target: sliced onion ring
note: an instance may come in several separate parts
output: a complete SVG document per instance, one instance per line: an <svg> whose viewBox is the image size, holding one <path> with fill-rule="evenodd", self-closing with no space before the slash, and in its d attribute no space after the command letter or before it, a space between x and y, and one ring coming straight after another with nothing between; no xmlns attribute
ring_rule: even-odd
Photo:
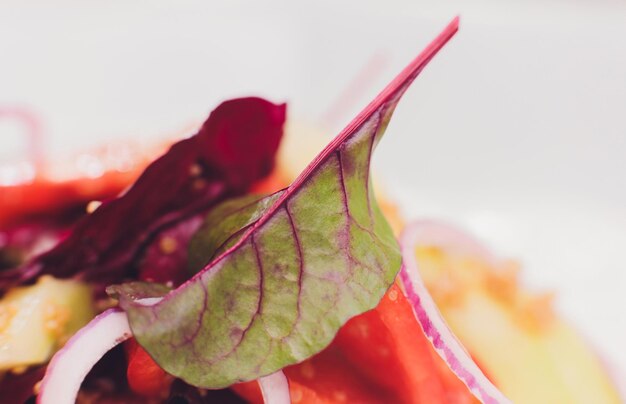
<svg viewBox="0 0 626 404"><path fill-rule="evenodd" d="M53 357L48 366L42 382L37 400L37 404L71 404L75 403L81 384L94 365L111 349L132 336L126 313L118 309L109 309L96 317L89 323L75 334ZM265 404L290 404L289 383L281 370L270 375L263 377L258 380Z"/></svg>
<svg viewBox="0 0 626 404"><path fill-rule="evenodd" d="M123 311L116 309L109 309L96 317L89 323L75 334L53 357L48 366L40 387L40 392L37 398L37 404L71 404L75 403L78 392L83 381L93 366L111 349L132 336L126 315Z"/></svg>
<svg viewBox="0 0 626 404"><path fill-rule="evenodd" d="M259 387L260 387L265 404L291 404L288 380L282 371L279 371L259 379L258 378Z"/></svg>
<svg viewBox="0 0 626 404"><path fill-rule="evenodd" d="M419 245L430 245L434 242L466 251L471 251L485 257L490 257L489 253L479 243L448 226L428 221L419 221L408 225L401 236L400 241L403 259L403 263L400 273L400 279L417 320L438 354L446 363L453 372L468 388L477 399L484 403L511 403L508 399L497 389L481 371L461 344L448 327L431 296L428 292L421 278L415 253L415 247Z"/></svg>

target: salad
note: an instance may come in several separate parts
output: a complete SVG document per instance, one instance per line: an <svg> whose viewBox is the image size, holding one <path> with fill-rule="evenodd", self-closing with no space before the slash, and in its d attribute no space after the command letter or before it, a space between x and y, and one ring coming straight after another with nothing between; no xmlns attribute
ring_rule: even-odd
<svg viewBox="0 0 626 404"><path fill-rule="evenodd" d="M276 162L286 116L286 106L255 97L230 100L218 105L195 135L173 144L166 153L149 164L138 161L131 176L110 174L104 187L94 178L61 185L37 182L0 189L0 249L0 402L9 403L35 400L40 403L224 402L281 403L396 403L620 402L614 387L601 364L571 328L551 311L548 297L528 293L517 286L516 265L499 259L473 238L446 224L428 221L406 223L392 204L375 197L370 174L370 159L400 99L413 80L459 28L457 18L295 178ZM50 204L28 202L45 189L49 194Z"/></svg>

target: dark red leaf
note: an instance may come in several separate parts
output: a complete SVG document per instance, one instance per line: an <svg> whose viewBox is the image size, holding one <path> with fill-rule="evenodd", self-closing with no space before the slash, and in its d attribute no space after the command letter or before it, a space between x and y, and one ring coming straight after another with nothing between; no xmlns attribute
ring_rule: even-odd
<svg viewBox="0 0 626 404"><path fill-rule="evenodd" d="M88 280L103 283L115 282L133 274L137 262L144 254L144 250L163 231L206 210L223 199L244 193L255 181L269 174L273 166L275 154L281 138L286 109L286 105L276 105L259 98L242 98L224 102L214 110L196 135L174 144L168 152L150 165L128 191L120 197L104 204L77 224L71 236L47 253L14 270L0 272L0 290L5 290L13 285L29 281L42 274L50 274L57 277L79 276Z"/></svg>

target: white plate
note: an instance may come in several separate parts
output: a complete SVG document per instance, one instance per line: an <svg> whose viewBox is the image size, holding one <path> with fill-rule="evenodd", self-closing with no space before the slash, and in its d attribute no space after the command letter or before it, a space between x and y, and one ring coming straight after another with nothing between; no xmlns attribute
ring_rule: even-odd
<svg viewBox="0 0 626 404"><path fill-rule="evenodd" d="M309 4L275 1L261 3L231 2L224 6L201 1L91 2L4 1L0 7L0 104L25 106L40 117L46 134L46 152L54 156L118 138L147 138L161 136L199 120L219 101L234 96L253 94L289 102L292 118L337 130L457 13L462 15L461 32L428 67L402 101L376 158L376 169L411 216L440 216L471 229L504 255L519 258L525 265L525 278L532 287L558 290L558 307L614 362L626 367L626 324L622 320L626 287L626 5L620 1L576 2L469 1L461 2L333 2L326 0ZM4 121L0 123L0 159L20 153L19 128Z"/></svg>

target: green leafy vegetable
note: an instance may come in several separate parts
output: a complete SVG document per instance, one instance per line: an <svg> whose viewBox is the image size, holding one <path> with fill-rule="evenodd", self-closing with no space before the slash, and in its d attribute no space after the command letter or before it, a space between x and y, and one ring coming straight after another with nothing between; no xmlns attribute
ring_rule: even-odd
<svg viewBox="0 0 626 404"><path fill-rule="evenodd" d="M249 195L227 201L214 208L206 217L201 228L194 235L189 246L189 268L194 274L200 270L216 256L225 251L237 241L251 225L255 223L263 214L277 199L284 191L280 191L264 198L257 195Z"/></svg>
<svg viewBox="0 0 626 404"><path fill-rule="evenodd" d="M195 276L155 304L148 306L135 300L121 288L116 289L136 339L163 369L193 385L208 388L220 388L241 381L254 379L310 357L328 345L342 325L350 318L374 307L392 283L400 267L401 259L397 243L374 198L369 173L371 154L382 135L397 103L408 86L427 63L457 30L456 20L421 54L351 123L316 158L289 188L261 201L245 199L230 202L216 209L192 244L193 265L204 266Z"/></svg>

